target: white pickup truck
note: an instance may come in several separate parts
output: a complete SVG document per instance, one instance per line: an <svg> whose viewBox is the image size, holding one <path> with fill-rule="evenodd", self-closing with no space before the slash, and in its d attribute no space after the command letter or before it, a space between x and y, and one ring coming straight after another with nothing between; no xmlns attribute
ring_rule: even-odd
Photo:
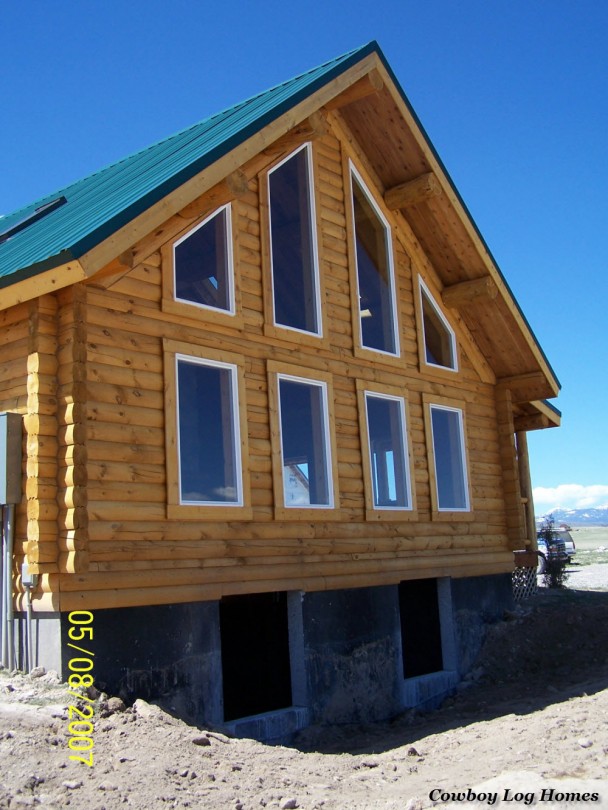
<svg viewBox="0 0 608 810"><path fill-rule="evenodd" d="M546 540L539 535L537 536L538 554L538 573L544 573L546 569L546 564L547 560L556 559L567 563L571 562L576 550L574 541L568 529L564 528L559 528L554 530L554 538L548 545Z"/></svg>

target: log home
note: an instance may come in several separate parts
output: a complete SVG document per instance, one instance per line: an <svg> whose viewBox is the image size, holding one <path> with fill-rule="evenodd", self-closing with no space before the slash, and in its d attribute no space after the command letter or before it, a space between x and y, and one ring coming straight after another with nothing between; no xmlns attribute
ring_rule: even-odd
<svg viewBox="0 0 608 810"><path fill-rule="evenodd" d="M281 739L310 722L343 722L386 718L411 705L432 705L453 688L478 651L484 623L510 604L514 551L536 547L525 433L559 424L559 412L545 401L558 395L559 383L509 288L377 44L373 42L210 118L0 220L0 410L5 412L4 464L4 506L5 658L67 671L69 612L93 612L96 680L113 692L158 699L187 719L266 739Z"/></svg>

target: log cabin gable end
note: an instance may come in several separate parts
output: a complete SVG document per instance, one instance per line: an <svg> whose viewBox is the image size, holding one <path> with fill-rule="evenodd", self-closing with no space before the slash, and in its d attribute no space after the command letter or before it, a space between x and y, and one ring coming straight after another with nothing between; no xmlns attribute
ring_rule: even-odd
<svg viewBox="0 0 608 810"><path fill-rule="evenodd" d="M557 391L557 381L433 151L380 56L368 54L237 145L74 260L18 281L1 294L17 309L19 300L55 300L61 346L52 354L61 376L62 407L43 419L48 434L54 418L64 459L54 471L42 520L38 505L28 506L31 560L50 576L81 573L83 586L108 593L97 604L110 604L108 570L137 604L136 583L161 590L203 581L208 563L218 575L210 593L237 592L229 568L236 562L259 580L280 569L285 583L299 582L308 569L313 589L341 583L394 581L406 558L433 575L453 569L462 576L476 558L482 571L508 569L506 550L522 536L521 488L513 460L525 441L512 442L513 433L557 424L560 416L541 400ZM29 418L31 454L53 456L55 447ZM73 579L61 605L78 605ZM356 573L360 561L371 566L369 576ZM205 464L200 461L207 447L215 448Z"/></svg>

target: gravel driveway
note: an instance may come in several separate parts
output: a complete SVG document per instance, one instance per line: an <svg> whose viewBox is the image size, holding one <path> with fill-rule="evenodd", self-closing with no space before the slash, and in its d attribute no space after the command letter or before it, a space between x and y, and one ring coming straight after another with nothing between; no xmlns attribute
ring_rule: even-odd
<svg viewBox="0 0 608 810"><path fill-rule="evenodd" d="M571 589L590 590L608 590L608 564L604 563L594 563L594 564L582 566L576 565L571 565L567 566L566 570L569 575L565 586ZM539 577L539 585L542 578L543 577Z"/></svg>

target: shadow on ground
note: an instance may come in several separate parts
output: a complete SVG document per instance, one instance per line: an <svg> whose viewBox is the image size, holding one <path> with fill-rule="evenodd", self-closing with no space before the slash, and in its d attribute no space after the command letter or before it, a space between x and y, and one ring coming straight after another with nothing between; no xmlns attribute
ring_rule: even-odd
<svg viewBox="0 0 608 810"><path fill-rule="evenodd" d="M608 591L586 591L566 588L557 590L539 589L538 594L525 602L516 618L498 623L490 627L475 669L479 678L446 701L439 710L426 714L409 712L389 722L374 724L308 728L299 735L293 746L302 751L317 751L327 753L378 753L413 743L422 737L509 714L524 715L578 696L593 694L608 687Z"/></svg>

